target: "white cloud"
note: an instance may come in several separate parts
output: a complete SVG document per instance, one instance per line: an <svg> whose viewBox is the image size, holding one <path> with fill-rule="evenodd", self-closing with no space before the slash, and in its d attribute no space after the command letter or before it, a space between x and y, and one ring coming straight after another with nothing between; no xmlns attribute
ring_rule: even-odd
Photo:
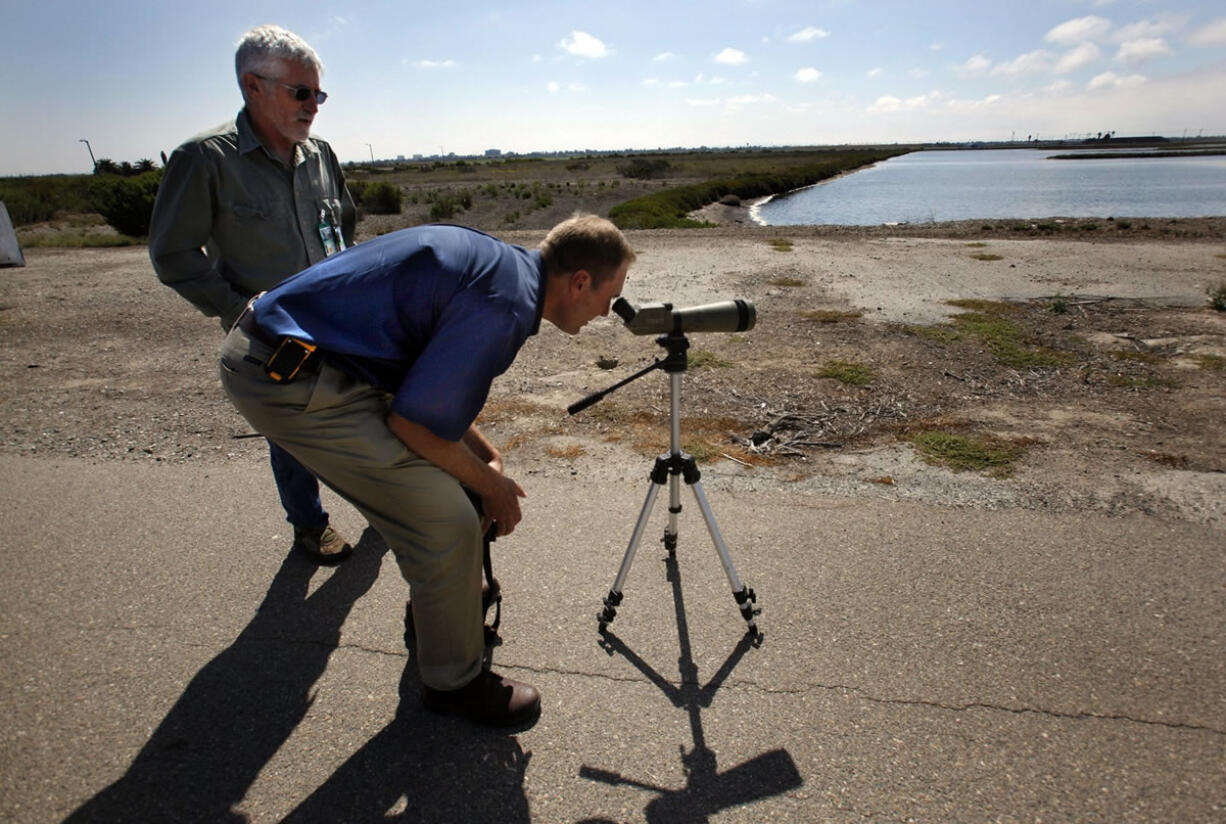
<svg viewBox="0 0 1226 824"><path fill-rule="evenodd" d="M645 78L640 84L646 87L655 87L659 86L661 81L657 78Z"/></svg>
<svg viewBox="0 0 1226 824"><path fill-rule="evenodd" d="M583 31L572 31L569 37L559 41L558 46L570 54L575 56L589 58L602 58L608 55L609 51L602 41Z"/></svg>
<svg viewBox="0 0 1226 824"><path fill-rule="evenodd" d="M415 61L414 65L419 68L426 69L452 68L457 65L455 61L450 59L440 61L434 60L423 60Z"/></svg>
<svg viewBox="0 0 1226 824"><path fill-rule="evenodd" d="M1146 38L1127 41L1121 44L1115 58L1115 60L1132 63L1140 63L1158 57L1169 55L1173 53L1163 38Z"/></svg>
<svg viewBox="0 0 1226 824"><path fill-rule="evenodd" d="M806 83L814 82L822 77L822 72L812 67L806 67L798 70L794 75L794 79L799 82Z"/></svg>
<svg viewBox="0 0 1226 824"><path fill-rule="evenodd" d="M879 67L875 67L867 70L866 75L869 78L875 78L883 73L883 69Z"/></svg>
<svg viewBox="0 0 1226 824"><path fill-rule="evenodd" d="M1198 29L1189 36L1188 42L1197 46L1211 46L1226 45L1226 17L1212 22Z"/></svg>
<svg viewBox="0 0 1226 824"><path fill-rule="evenodd" d="M1061 94L1071 89L1075 86L1072 82L1065 79L1059 79L1043 89L1043 91L1053 94Z"/></svg>
<svg viewBox="0 0 1226 824"><path fill-rule="evenodd" d="M822 39L828 37L830 33L828 31L812 26L808 26L790 35L786 38L787 42L796 43L810 42L817 39Z"/></svg>
<svg viewBox="0 0 1226 824"><path fill-rule="evenodd" d="M996 103L1002 99L1002 96L999 94L991 94L984 98L982 102L986 105L992 105Z"/></svg>
<svg viewBox="0 0 1226 824"><path fill-rule="evenodd" d="M689 85L686 81L680 80L669 81L668 88L681 88L685 87Z"/></svg>
<svg viewBox="0 0 1226 824"><path fill-rule="evenodd" d="M914 79L923 79L928 76L929 72L925 69L916 66L908 71L909 76Z"/></svg>
<svg viewBox="0 0 1226 824"><path fill-rule="evenodd" d="M1182 27L1186 24L1187 20L1186 16L1170 14L1163 14L1156 20L1147 19L1119 27L1110 35L1113 41L1120 43L1132 40L1165 36Z"/></svg>
<svg viewBox="0 0 1226 824"><path fill-rule="evenodd" d="M947 96L937 90L927 94L919 95L904 99L893 96L882 96L865 110L871 113L886 113L927 109L944 99Z"/></svg>
<svg viewBox="0 0 1226 824"><path fill-rule="evenodd" d="M1022 54L1010 61L997 64L992 70L993 75L1011 76L1029 74L1047 71L1050 67L1052 55L1043 49Z"/></svg>
<svg viewBox="0 0 1226 824"><path fill-rule="evenodd" d="M730 65L739 65L748 62L748 58L745 53L737 49L731 48L725 48L713 58L715 62Z"/></svg>
<svg viewBox="0 0 1226 824"><path fill-rule="evenodd" d="M929 45L929 50L936 52L942 51L943 47L943 43L933 43Z"/></svg>
<svg viewBox="0 0 1226 824"><path fill-rule="evenodd" d="M665 51L656 55L652 59L653 62L663 62L677 59L677 55L669 51Z"/></svg>
<svg viewBox="0 0 1226 824"><path fill-rule="evenodd" d="M1112 72L1104 72L1091 79L1086 87L1092 90L1119 88L1128 88L1137 86L1146 82L1146 78L1138 74L1126 76L1119 76Z"/></svg>
<svg viewBox="0 0 1226 824"><path fill-rule="evenodd" d="M691 106L702 107L709 107L721 105L722 101L718 98L706 98L704 99L687 99L686 103Z"/></svg>
<svg viewBox="0 0 1226 824"><path fill-rule="evenodd" d="M560 84L555 81L551 81L546 85L547 91L551 94L557 94L560 89Z"/></svg>
<svg viewBox="0 0 1226 824"><path fill-rule="evenodd" d="M534 64L542 62L544 60L540 54L534 54L531 59L530 62Z"/></svg>
<svg viewBox="0 0 1226 824"><path fill-rule="evenodd" d="M987 57L981 54L977 54L968 60L961 66L956 69L965 73L978 74L985 72L990 68L991 62Z"/></svg>
<svg viewBox="0 0 1226 824"><path fill-rule="evenodd" d="M1101 57L1101 51L1098 46L1092 43L1086 42L1070 50L1059 59L1054 68L1055 74L1063 74L1078 70L1098 61Z"/></svg>
<svg viewBox="0 0 1226 824"><path fill-rule="evenodd" d="M1102 38L1111 30L1111 22L1098 16L1088 16L1067 21L1049 30L1045 36L1045 40L1062 45L1069 45Z"/></svg>

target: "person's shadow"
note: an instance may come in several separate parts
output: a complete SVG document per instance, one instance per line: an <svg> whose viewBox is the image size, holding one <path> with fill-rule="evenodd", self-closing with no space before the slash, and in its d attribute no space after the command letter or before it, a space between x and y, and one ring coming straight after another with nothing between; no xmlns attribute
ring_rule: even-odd
<svg viewBox="0 0 1226 824"><path fill-rule="evenodd" d="M452 718L433 716L420 708L420 682L414 662L408 662L401 680L397 717L344 763L328 780L283 819L283 824L313 824L317 822L474 822L493 821L528 824L531 815L523 786L530 755L524 752L512 734L483 728Z"/></svg>
<svg viewBox="0 0 1226 824"><path fill-rule="evenodd" d="M240 802L259 773L292 733L312 705L311 689L326 667L352 606L375 582L387 547L376 531L367 527L351 558L333 571L327 580L308 596L309 582L319 567L293 552L284 560L254 618L230 646L200 670L122 776L72 813L65 822L101 822L246 821L246 817L231 810Z"/></svg>

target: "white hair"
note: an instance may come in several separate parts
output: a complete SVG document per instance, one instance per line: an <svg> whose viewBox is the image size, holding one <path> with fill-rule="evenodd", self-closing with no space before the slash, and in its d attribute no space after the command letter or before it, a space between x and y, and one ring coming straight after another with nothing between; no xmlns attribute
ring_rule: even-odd
<svg viewBox="0 0 1226 824"><path fill-rule="evenodd" d="M314 49L296 34L276 25L262 25L249 30L238 43L235 58L236 75L245 100L247 91L242 88L242 76L247 73L267 75L271 72L276 61L292 61L314 68L319 74L323 75L323 65Z"/></svg>

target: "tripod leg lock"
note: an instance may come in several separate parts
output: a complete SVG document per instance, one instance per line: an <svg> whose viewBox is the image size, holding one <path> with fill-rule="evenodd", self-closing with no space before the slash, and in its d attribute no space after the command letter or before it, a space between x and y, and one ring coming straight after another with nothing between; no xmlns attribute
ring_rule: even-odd
<svg viewBox="0 0 1226 824"><path fill-rule="evenodd" d="M616 608L621 602L623 598L623 594L615 590L611 590L603 602L604 608L598 617L599 630L603 632L607 626L616 616Z"/></svg>

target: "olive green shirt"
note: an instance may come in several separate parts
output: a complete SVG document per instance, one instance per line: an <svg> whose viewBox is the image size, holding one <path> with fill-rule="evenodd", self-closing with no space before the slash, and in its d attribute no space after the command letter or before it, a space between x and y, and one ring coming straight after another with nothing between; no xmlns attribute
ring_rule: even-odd
<svg viewBox="0 0 1226 824"><path fill-rule="evenodd" d="M160 281L174 289L207 316L220 316L224 329L232 325L250 297L326 257L319 229L321 210L333 227L339 228L348 246L354 242L355 209L339 163L329 144L313 137L295 147L292 169L281 162L260 141L244 108L233 122L189 140L174 151L166 166L155 203L149 235L149 254Z"/></svg>

